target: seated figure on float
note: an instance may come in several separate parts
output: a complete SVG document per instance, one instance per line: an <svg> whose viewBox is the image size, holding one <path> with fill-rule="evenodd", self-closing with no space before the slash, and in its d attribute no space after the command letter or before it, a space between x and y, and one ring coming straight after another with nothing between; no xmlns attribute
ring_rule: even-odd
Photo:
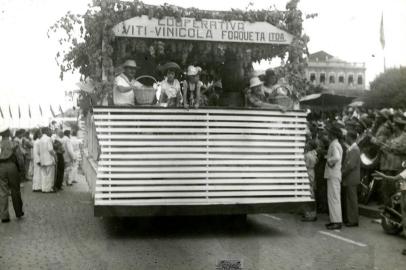
<svg viewBox="0 0 406 270"><path fill-rule="evenodd" d="M114 80L113 95L113 99L114 105L119 106L135 106L135 98L134 91L144 86L139 82L135 80L135 75L138 68L134 60L127 60L123 65L123 72L118 75Z"/></svg>
<svg viewBox="0 0 406 270"><path fill-rule="evenodd" d="M273 85L271 89L271 90L268 94L268 96L269 102L283 106L286 110L297 109L298 109L298 104L295 104L294 100L298 100L298 98L296 97L291 85L290 85L284 77L278 79L277 84Z"/></svg>
<svg viewBox="0 0 406 270"><path fill-rule="evenodd" d="M180 69L179 65L173 62L169 62L162 66L161 70L166 76L164 80L160 84L160 92L158 98L158 104L163 107L180 107L183 98L182 96L180 82L176 79L176 75L179 73Z"/></svg>
<svg viewBox="0 0 406 270"><path fill-rule="evenodd" d="M196 67L192 65L188 67L186 75L187 75L187 79L183 82L182 86L183 94L183 99L184 107L187 108L191 107L198 108L200 104L201 94L201 88L203 87L203 83L200 81L199 74L201 70L201 68L200 67Z"/></svg>
<svg viewBox="0 0 406 270"><path fill-rule="evenodd" d="M273 86L277 83L277 77L274 71L270 68L265 71L265 72L263 87L264 92L267 97L271 96L271 95L274 90Z"/></svg>
<svg viewBox="0 0 406 270"><path fill-rule="evenodd" d="M263 87L263 82L257 77L252 77L250 80L250 84L249 89L247 95L247 102L248 107L266 108L269 109L277 109L285 111L286 110L284 107L277 104L273 104L269 102L267 97L265 94Z"/></svg>

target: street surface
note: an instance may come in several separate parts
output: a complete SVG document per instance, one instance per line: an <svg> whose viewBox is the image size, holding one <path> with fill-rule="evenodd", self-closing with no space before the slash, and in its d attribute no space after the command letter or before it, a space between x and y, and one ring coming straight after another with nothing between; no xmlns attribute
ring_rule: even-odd
<svg viewBox="0 0 406 270"><path fill-rule="evenodd" d="M0 223L0 270L29 269L96 269L101 270L120 269L150 269L203 270L216 269L217 261L227 259L241 261L244 269L373 269L405 270L406 265L406 257L400 254L402 248L406 248L406 240L400 237L386 235L379 225L366 218L361 218L360 228L344 228L340 231L326 231L324 225L327 221L327 215L319 215L319 221L312 223L302 223L299 216L289 214L261 215L249 215L246 226L230 226L232 220L213 217L201 218L118 219L93 217L92 202L84 179L73 187L65 187L63 192L55 194L32 193L30 188L31 182L27 183L23 189L24 208L26 216L21 220L16 220L12 211L12 221L7 224Z"/></svg>

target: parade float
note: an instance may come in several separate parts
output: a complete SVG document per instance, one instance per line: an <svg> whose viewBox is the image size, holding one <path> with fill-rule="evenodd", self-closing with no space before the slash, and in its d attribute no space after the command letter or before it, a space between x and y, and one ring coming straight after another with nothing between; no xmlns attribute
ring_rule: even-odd
<svg viewBox="0 0 406 270"><path fill-rule="evenodd" d="M85 93L81 99L82 111L86 114L87 156L82 162L94 201L94 212L96 216L206 215L213 214L241 215L280 211L291 211L313 203L303 154L305 141L306 113L300 110L281 111L243 108L244 98L243 91L253 70L253 62L280 57L285 64L278 71L291 82L296 91L301 91L305 62L304 55L308 39L302 32L302 14L297 8L297 1L289 1L284 12L275 9L255 11L251 10L211 11L181 8L169 5L151 6L140 2L94 1L85 15L76 15L69 13L49 29L54 32L63 29L66 34L60 41L71 45L69 50L58 54L62 77L65 72L79 70L84 81L91 81L95 90ZM112 104L111 95L114 78L119 66L127 59L134 59L141 68L138 75L158 76L156 68L168 61L173 61L184 67L188 65L198 65L208 72L217 72L221 77L223 92L220 98L221 107L202 107L198 109L164 108L148 104L132 107L117 107ZM82 34L79 40L75 35L79 30Z"/></svg>

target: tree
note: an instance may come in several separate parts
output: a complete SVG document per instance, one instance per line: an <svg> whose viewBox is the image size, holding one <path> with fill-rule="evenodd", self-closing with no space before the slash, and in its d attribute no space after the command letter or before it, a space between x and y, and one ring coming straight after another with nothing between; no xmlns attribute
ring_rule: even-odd
<svg viewBox="0 0 406 270"><path fill-rule="evenodd" d="M370 86L371 90L368 94L366 98L366 104L368 107L381 108L385 107L402 108L406 107L406 67L402 67L398 68L392 68L387 70L379 75L371 82Z"/></svg>
<svg viewBox="0 0 406 270"><path fill-rule="evenodd" d="M232 92L241 92L248 75L252 72L252 63L264 59L270 60L274 57L279 57L287 60L282 69L285 77L298 89L303 89L306 83L303 78L306 61L307 45L309 38L302 33L302 12L296 8L299 0L291 0L287 3L285 12L271 8L267 10L253 10L209 11L192 8L187 9L165 4L161 6L151 6L137 0L123 2L119 0L94 0L84 15L68 13L50 27L49 32L60 33L60 29L65 34L59 39L62 49L57 55L56 59L61 72L61 80L64 73L77 70L82 74L84 78L90 77L95 83L96 89L96 99L100 100L104 96L111 91L116 67L127 58L133 58L140 62L144 68L144 72L153 73L158 65L168 61L175 61L184 66L192 64L198 65L209 71L227 70L221 74L225 93ZM117 24L130 18L143 15L159 18L167 16L179 19L183 17L192 17L199 21L203 18L210 19L254 21L265 21L295 36L291 46L279 45L240 43L190 41L175 40L132 39L115 37L112 28ZM316 16L316 14L310 14L307 18ZM76 36L80 31L80 38ZM104 78L102 70L106 72Z"/></svg>

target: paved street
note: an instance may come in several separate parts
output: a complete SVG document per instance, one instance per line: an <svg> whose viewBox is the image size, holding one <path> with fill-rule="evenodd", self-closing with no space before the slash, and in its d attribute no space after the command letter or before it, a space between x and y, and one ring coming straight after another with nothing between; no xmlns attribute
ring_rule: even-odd
<svg viewBox="0 0 406 270"><path fill-rule="evenodd" d="M214 218L118 219L105 219L93 217L91 199L83 179L79 184L60 193L54 194L32 193L28 183L23 190L26 217L18 221L13 217L11 223L0 225L0 269L144 269L214 269L218 260L227 259L240 259L246 269L405 269L406 257L400 254L402 248L406 246L406 241L400 237L393 237L384 234L379 224L372 223L370 219L361 218L361 228L346 228L340 231L327 232L324 227L328 216L322 215L316 223L301 223L299 216L287 214L265 215L250 215L246 227L230 226L230 220Z"/></svg>

